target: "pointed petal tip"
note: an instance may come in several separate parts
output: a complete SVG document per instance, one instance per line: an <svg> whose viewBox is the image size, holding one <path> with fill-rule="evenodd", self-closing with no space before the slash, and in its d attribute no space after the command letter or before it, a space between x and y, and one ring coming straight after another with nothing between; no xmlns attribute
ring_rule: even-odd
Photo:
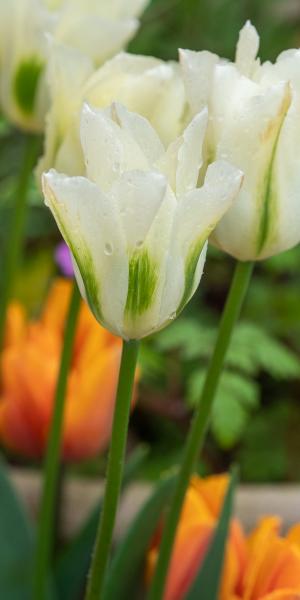
<svg viewBox="0 0 300 600"><path fill-rule="evenodd" d="M84 101L81 110L81 117L86 117L88 118L97 114L97 110L87 101Z"/></svg>
<svg viewBox="0 0 300 600"><path fill-rule="evenodd" d="M218 186L222 197L227 201L228 195L235 197L241 189L244 177L244 173L239 169L225 160L219 160L210 164L207 170L205 181L205 186L212 187Z"/></svg>
<svg viewBox="0 0 300 600"><path fill-rule="evenodd" d="M254 69L260 43L260 39L258 33L256 29L249 19L245 24L240 31L236 49L236 54L235 61L238 68L244 75L251 77L253 69Z"/></svg>

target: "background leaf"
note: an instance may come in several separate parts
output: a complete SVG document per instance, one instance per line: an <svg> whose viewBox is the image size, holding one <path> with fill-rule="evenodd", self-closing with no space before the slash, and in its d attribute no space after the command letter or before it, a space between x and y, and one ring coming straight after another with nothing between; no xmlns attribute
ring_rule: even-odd
<svg viewBox="0 0 300 600"><path fill-rule="evenodd" d="M32 600L32 574L34 541L33 531L28 518L10 481L3 462L0 459L0 590L3 600Z"/></svg>
<svg viewBox="0 0 300 600"><path fill-rule="evenodd" d="M86 521L76 536L60 554L55 565L54 575L57 589L58 599L63 600L75 600L80 597L80 593L84 586L87 575L98 525L102 502L101 500L95 507ZM123 487L129 484L136 475L147 455L149 449L145 446L140 446L135 451L130 458L126 465L123 482Z"/></svg>
<svg viewBox="0 0 300 600"><path fill-rule="evenodd" d="M140 569L142 565L153 534L161 516L164 507L173 489L174 477L170 477L159 482L153 493L137 515L132 524L127 531L118 547L109 571L104 592L104 600L128 600L128 598L133 598L133 589L136 589L136 583Z"/></svg>

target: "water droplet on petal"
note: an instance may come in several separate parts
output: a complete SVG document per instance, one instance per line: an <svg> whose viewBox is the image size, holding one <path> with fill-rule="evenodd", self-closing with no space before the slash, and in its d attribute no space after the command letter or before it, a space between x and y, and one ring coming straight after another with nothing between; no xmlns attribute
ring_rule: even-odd
<svg viewBox="0 0 300 600"><path fill-rule="evenodd" d="M143 240L139 240L136 242L136 246L137 248L141 248L144 242Z"/></svg>
<svg viewBox="0 0 300 600"><path fill-rule="evenodd" d="M169 320L174 320L176 317L176 311L172 313L169 315Z"/></svg>
<svg viewBox="0 0 300 600"><path fill-rule="evenodd" d="M104 249L104 253L108 256L112 255L113 253L113 247L111 243L106 243Z"/></svg>

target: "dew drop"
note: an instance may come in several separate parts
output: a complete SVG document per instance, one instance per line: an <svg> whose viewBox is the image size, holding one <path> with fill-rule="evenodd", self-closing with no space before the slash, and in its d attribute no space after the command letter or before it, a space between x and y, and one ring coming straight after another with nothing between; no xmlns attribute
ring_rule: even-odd
<svg viewBox="0 0 300 600"><path fill-rule="evenodd" d="M113 251L113 247L111 243L106 243L104 249L104 253L108 256L112 255Z"/></svg>
<svg viewBox="0 0 300 600"><path fill-rule="evenodd" d="M136 247L139 248L141 248L143 244L143 240L138 240L136 243Z"/></svg>
<svg viewBox="0 0 300 600"><path fill-rule="evenodd" d="M169 315L169 320L173 321L176 317L176 311L172 313Z"/></svg>

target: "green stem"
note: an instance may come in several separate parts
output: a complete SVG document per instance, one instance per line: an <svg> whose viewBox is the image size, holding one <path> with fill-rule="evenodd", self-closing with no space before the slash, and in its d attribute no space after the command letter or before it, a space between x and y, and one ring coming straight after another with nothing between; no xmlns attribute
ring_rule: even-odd
<svg viewBox="0 0 300 600"><path fill-rule="evenodd" d="M200 400L187 439L170 509L166 521L163 533L157 565L148 597L149 600L162 600L164 593L168 569L177 526L179 520L186 491L200 451L209 422L212 407L234 326L239 316L243 302L250 280L253 268L253 262L238 262L236 268L221 320L215 347L207 373Z"/></svg>
<svg viewBox="0 0 300 600"><path fill-rule="evenodd" d="M60 468L60 457L64 410L68 376L72 355L74 341L80 306L80 294L76 283L74 283L64 334L64 340L54 402L54 407L50 431L49 432L48 445L44 469L44 481L39 518L39 523L37 535L36 560L34 578L34 599L43 600L47 595L47 589L54 536L54 527L56 507L56 498Z"/></svg>
<svg viewBox="0 0 300 600"><path fill-rule="evenodd" d="M0 299L0 353L3 347L5 333L6 315L8 304L10 300L16 273L22 251L22 248L27 210L27 199L30 179L39 154L40 146L40 138L35 136L27 136L25 143L24 156L18 180L14 207L8 233L4 259L3 274Z"/></svg>
<svg viewBox="0 0 300 600"><path fill-rule="evenodd" d="M139 345L137 341L124 342L119 377L110 449L107 470L106 486L102 512L100 520L95 544L86 596L86 600L100 600L101 597L113 532L119 497L123 470L130 410Z"/></svg>

